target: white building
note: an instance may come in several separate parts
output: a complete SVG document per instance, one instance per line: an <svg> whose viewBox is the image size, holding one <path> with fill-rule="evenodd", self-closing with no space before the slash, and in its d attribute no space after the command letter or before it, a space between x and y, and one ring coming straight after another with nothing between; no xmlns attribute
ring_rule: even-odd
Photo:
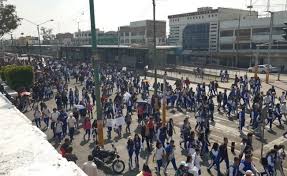
<svg viewBox="0 0 287 176"><path fill-rule="evenodd" d="M153 21L151 20L145 20L141 21L131 22L129 26L121 26L119 30L120 32L120 44L123 45L133 45L148 46L152 46L153 44ZM166 45L166 22L164 21L156 21L156 45Z"/></svg>
<svg viewBox="0 0 287 176"><path fill-rule="evenodd" d="M92 43L92 39L91 32L90 30L86 31L79 31L74 33L74 44L77 45L88 45ZM99 31L99 29L96 29L97 32L96 33L100 32Z"/></svg>
<svg viewBox="0 0 287 176"><path fill-rule="evenodd" d="M190 50L196 50L196 49L208 51L217 51L218 47L218 35L219 25L220 21L234 19L238 19L240 15L248 15L250 12L246 10L235 9L227 8L223 8L213 9L210 7L203 7L198 9L196 12L186 13L168 16L170 30L169 37L168 41L170 45L174 45L186 47ZM193 40L186 39L187 41L184 40L184 29L188 33L185 35L193 34L189 38ZM250 14L257 15L257 12L252 11ZM189 25L190 29L186 29ZM192 46L197 43L198 45Z"/></svg>
<svg viewBox="0 0 287 176"><path fill-rule="evenodd" d="M260 65L268 63L267 56L270 30L270 17L257 18L259 16L243 16L238 20L229 20L220 22L219 53L220 62L225 65L232 65L236 66L245 67L255 64L255 59L259 57L258 61ZM287 44L284 40L282 36L283 31L282 29L287 21L287 12L282 11L280 12L274 12L273 24L272 33L272 38L271 61L273 65L279 66L283 63L287 63ZM234 56L239 55L237 59L234 58Z"/></svg>

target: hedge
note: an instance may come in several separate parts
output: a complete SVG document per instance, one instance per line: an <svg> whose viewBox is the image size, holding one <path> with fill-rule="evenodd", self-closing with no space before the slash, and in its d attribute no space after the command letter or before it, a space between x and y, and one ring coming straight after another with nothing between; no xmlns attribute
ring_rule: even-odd
<svg viewBox="0 0 287 176"><path fill-rule="evenodd" d="M33 83L33 70L32 66L25 66L7 65L9 66L2 67L0 73L2 80L6 81L9 86L13 89L16 90L23 87L31 87Z"/></svg>

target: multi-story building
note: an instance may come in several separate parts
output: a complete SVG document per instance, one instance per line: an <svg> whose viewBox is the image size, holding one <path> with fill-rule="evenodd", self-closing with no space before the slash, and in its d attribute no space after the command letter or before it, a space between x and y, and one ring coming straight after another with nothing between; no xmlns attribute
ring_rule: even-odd
<svg viewBox="0 0 287 176"><path fill-rule="evenodd" d="M203 7L198 9L196 12L186 13L168 16L169 22L170 31L168 40L170 45L182 46L184 50L203 51L209 51L216 52L218 48L218 38L219 22L224 20L233 19L238 19L240 15L247 15L250 13L253 15L257 15L257 12L237 9L226 8L222 8L214 9L210 7Z"/></svg>
<svg viewBox="0 0 287 176"><path fill-rule="evenodd" d="M96 32L97 44L102 45L117 45L118 43L118 33L115 31L111 31L107 32L101 31L98 29L96 29ZM79 31L74 34L74 45L90 45L92 44L92 40L91 31Z"/></svg>
<svg viewBox="0 0 287 176"><path fill-rule="evenodd" d="M132 45L147 46L151 46L153 45L154 27L154 22L151 20L145 20L141 21L131 22L129 26L121 26L119 30L120 34L120 44L123 45ZM156 21L156 33L156 45L165 45L166 43L166 22L164 21Z"/></svg>
<svg viewBox="0 0 287 176"><path fill-rule="evenodd" d="M39 42L38 37L28 36L22 37L24 36L20 37L15 41L15 45L26 46L27 44L30 45L39 45Z"/></svg>
<svg viewBox="0 0 287 176"><path fill-rule="evenodd" d="M282 29L287 21L287 12L283 11L279 12L274 12L273 19L273 25L271 22L271 18L269 17L247 16L243 16L239 19L235 20L220 21L219 38L219 49L218 58L220 63L224 65L229 65L243 67L247 67L250 65L254 65L257 59L258 64L263 64L270 63L276 66L281 66L283 63L287 65L287 42L283 40L282 33L283 33ZM272 46L270 52L271 57L269 61L267 55L268 50L269 40ZM272 35L270 35L270 27L272 24Z"/></svg>
<svg viewBox="0 0 287 176"><path fill-rule="evenodd" d="M58 33L57 35L56 33L56 37L55 39L51 44L63 46L69 46L73 45L73 43L74 35L71 33Z"/></svg>

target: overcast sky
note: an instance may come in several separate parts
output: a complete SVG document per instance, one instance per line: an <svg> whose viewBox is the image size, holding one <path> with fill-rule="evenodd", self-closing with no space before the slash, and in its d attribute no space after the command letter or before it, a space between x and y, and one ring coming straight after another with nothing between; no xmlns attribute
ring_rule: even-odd
<svg viewBox="0 0 287 176"><path fill-rule="evenodd" d="M8 0L8 3L16 5L18 15L22 18L25 18L37 24L41 23L49 19L54 19L54 22L47 23L43 27L53 28L53 33L72 32L77 31L77 21L80 21L80 30L90 30L89 13L89 0ZM142 20L147 19L152 19L152 0L95 0L96 27L106 31L111 30L117 30L117 27L123 25L128 25L130 21ZM214 8L221 7L241 8L246 10L246 6L250 3L250 0L156 0L157 7L156 19L161 20L167 20L167 15L196 11L197 7L210 6ZM13 33L15 37L19 37L22 32L26 35L37 35L36 27L26 21L22 21L22 25L16 30ZM286 0L271 0L271 10L284 10ZM254 10L262 11L266 10L267 0L253 0L254 6Z"/></svg>

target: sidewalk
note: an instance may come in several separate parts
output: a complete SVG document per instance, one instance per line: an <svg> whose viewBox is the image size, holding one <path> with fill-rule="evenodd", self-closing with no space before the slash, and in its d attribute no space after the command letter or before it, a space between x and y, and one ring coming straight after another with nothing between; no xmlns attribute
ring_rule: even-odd
<svg viewBox="0 0 287 176"><path fill-rule="evenodd" d="M220 78L218 76L212 75L204 75L203 78L199 78L195 76L192 72L186 73L188 72L183 72L179 73L174 71L167 71L167 79L170 80L174 80L183 78L184 79L188 78L193 84L199 84L204 82L208 84L209 84L210 81L218 81L219 87L219 88L226 89L230 90L231 86L232 85L234 80L231 79L229 82L220 82ZM265 92L266 92L274 85L275 88L277 93L278 93L280 96L282 91L286 91L287 89L287 80L286 82L282 81L275 81L268 84L267 84L264 82L262 82L262 91ZM160 78L162 78L164 74L165 71L162 70L158 70L157 73ZM153 70L149 70L148 72L148 76L154 76L154 74Z"/></svg>

